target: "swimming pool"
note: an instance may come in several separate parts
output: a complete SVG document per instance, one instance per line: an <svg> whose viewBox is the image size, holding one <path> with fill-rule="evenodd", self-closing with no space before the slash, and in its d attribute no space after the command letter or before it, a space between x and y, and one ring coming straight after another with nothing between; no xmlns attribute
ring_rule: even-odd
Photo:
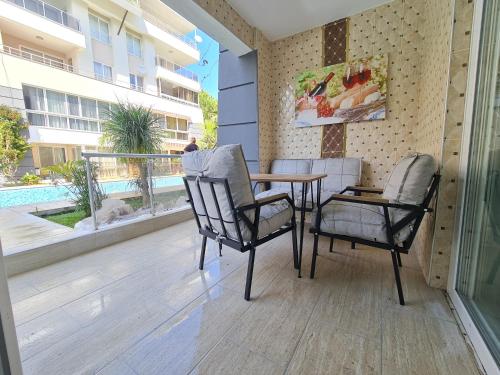
<svg viewBox="0 0 500 375"><path fill-rule="evenodd" d="M39 203L59 201L73 199L72 195L65 186L52 186L27 187L0 189L0 208ZM100 184L103 190L107 194L134 191L135 189L130 185L129 180L103 182ZM154 177L154 188L183 185L182 177L178 176L172 176L170 177Z"/></svg>

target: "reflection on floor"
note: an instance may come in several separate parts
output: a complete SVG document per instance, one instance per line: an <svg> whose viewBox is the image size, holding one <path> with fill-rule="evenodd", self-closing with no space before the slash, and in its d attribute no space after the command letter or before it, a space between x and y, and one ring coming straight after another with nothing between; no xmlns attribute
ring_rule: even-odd
<svg viewBox="0 0 500 375"><path fill-rule="evenodd" d="M225 247L220 259L213 243L207 252L205 272L197 271L200 242L193 222L186 222L160 231L12 278L9 282L25 374L182 374L188 373L225 374L321 374L355 373L360 374L478 374L472 356L459 331L442 292L427 287L413 257L404 255L402 276L408 306L398 306L389 255L379 250L364 248L351 251L348 243L335 242L335 253L328 253L328 243L321 242L316 279L297 278L293 269L289 234L278 238L257 250L251 303L242 298L248 256ZM305 243L304 270L308 273L312 238L308 234Z"/></svg>

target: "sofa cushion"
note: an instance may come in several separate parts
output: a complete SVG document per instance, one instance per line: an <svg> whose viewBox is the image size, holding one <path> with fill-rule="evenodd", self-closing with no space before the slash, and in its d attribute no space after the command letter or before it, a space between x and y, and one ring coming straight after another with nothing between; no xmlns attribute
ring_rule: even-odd
<svg viewBox="0 0 500 375"><path fill-rule="evenodd" d="M338 193L348 186L355 186L360 184L362 168L362 160L357 158L330 158L326 159L313 159L311 173L314 174L326 174L327 176L322 181L322 191L326 191ZM317 184L316 181L313 185L313 193L316 194Z"/></svg>
<svg viewBox="0 0 500 375"><path fill-rule="evenodd" d="M276 159L272 161L271 169L270 173L277 174L311 174L311 159ZM279 189L283 191L291 191L291 183L285 182L271 182L271 189ZM299 194L302 190L302 184L298 183L294 183L294 192Z"/></svg>

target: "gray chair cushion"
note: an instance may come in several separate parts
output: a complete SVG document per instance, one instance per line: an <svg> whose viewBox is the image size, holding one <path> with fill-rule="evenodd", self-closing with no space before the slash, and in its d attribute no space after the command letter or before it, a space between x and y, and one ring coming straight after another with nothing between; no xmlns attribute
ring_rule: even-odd
<svg viewBox="0 0 500 375"><path fill-rule="evenodd" d="M384 188L383 198L390 200L392 202L411 204L421 204L425 198L431 179L437 168L436 162L432 156L424 154L415 154L406 157L399 162L394 168Z"/></svg>
<svg viewBox="0 0 500 375"><path fill-rule="evenodd" d="M272 161L271 169L270 173L277 174L307 174L311 173L311 159L277 159ZM273 182L270 187L273 189L279 189L275 191L291 191L291 184L287 182ZM294 192L299 195L302 190L302 184L298 183L294 183Z"/></svg>
<svg viewBox="0 0 500 375"><path fill-rule="evenodd" d="M402 159L394 168L385 186L382 197L392 202L419 205L423 203L433 176L437 169L437 165L435 160L432 156L425 154L413 154ZM395 209L391 208L389 211L392 223L394 223L400 220L408 214L408 210ZM413 222L407 225L411 227Z"/></svg>
<svg viewBox="0 0 500 375"><path fill-rule="evenodd" d="M227 179L235 208L255 203L255 199L251 187L249 174L242 150L241 145L226 145L212 150L200 151L183 154L182 161L184 171L187 176L195 176ZM285 200L271 205L262 206L260 214L259 238L271 233L290 222L292 215L292 209ZM214 187L227 235L231 239L238 240L237 231L230 204L223 186L216 183ZM209 183L200 181L200 188L203 196L210 221L213 227L218 233L223 234L223 228L218 218L217 207L211 191ZM188 181L194 205L202 226L208 227L209 224L196 181ZM251 241L251 229L239 218L238 223L241 231L243 241ZM246 210L246 214L253 223L255 216L255 210Z"/></svg>
<svg viewBox="0 0 500 375"><path fill-rule="evenodd" d="M212 150L199 151L184 154L181 159L186 176L200 176L227 179L235 208L255 203L251 185L249 174L242 150L241 145L225 145ZM216 195L229 237L237 241L237 232L230 204L223 186L218 184L215 187ZM199 183L201 188L210 221L213 227L222 234L223 230L218 217L216 205L208 183ZM202 224L208 227L208 222L196 182L189 181L190 190L193 196L193 202ZM250 229L240 220L241 231L249 238ZM246 214L252 222L255 216L253 211L249 210Z"/></svg>
<svg viewBox="0 0 500 375"><path fill-rule="evenodd" d="M331 202L322 208L320 226L320 230L324 232L335 234L358 237L368 240L375 241L386 242L387 240L385 225L385 221L382 209L379 207L363 204L355 203L349 203ZM315 218L318 210L314 210L312 218Z"/></svg>
<svg viewBox="0 0 500 375"><path fill-rule="evenodd" d="M262 206L260 212L259 219L259 223L258 238L262 238L276 231L285 225L289 224L293 215L292 208L287 201L280 201L278 202Z"/></svg>
<svg viewBox="0 0 500 375"><path fill-rule="evenodd" d="M345 189L348 186L353 186L360 185L362 168L362 160L357 158L331 158L327 159L313 159L311 173L314 174L325 174L328 176L322 180L322 186L321 201L324 197L323 191L332 193L338 193ZM313 185L313 195L315 196L317 189L317 185L316 181Z"/></svg>
<svg viewBox="0 0 500 375"><path fill-rule="evenodd" d="M332 201L322 208L322 213L320 223L320 230L328 233L344 235L379 242L388 243L383 211L382 207L365 204L339 202ZM419 154L407 157L400 161L391 174L384 190L383 197L394 203L419 204L423 203L433 176L437 168L435 160L432 156ZM401 243L410 237L414 223L410 223L394 235L395 243ZM410 212L406 210L389 208L389 214L392 226ZM316 210L313 214L314 219L317 214Z"/></svg>

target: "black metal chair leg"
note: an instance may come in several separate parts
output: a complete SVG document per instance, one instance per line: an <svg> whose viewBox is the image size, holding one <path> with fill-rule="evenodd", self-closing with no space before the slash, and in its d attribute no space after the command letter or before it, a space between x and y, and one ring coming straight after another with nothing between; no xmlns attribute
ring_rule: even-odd
<svg viewBox="0 0 500 375"><path fill-rule="evenodd" d="M313 279L315 274L316 261L318 250L318 237L320 237L316 234L314 234L314 241L312 258L310 274L310 278Z"/></svg>
<svg viewBox="0 0 500 375"><path fill-rule="evenodd" d="M398 264L399 267L403 267L402 266L401 256L399 252L396 252Z"/></svg>
<svg viewBox="0 0 500 375"><path fill-rule="evenodd" d="M329 252L332 253L333 251L334 238L332 237L330 237L330 241Z"/></svg>
<svg viewBox="0 0 500 375"><path fill-rule="evenodd" d="M219 243L219 256L222 257L222 243Z"/></svg>
<svg viewBox="0 0 500 375"><path fill-rule="evenodd" d="M351 242L351 249L355 249L355 242Z"/></svg>
<svg viewBox="0 0 500 375"><path fill-rule="evenodd" d="M249 301L250 299L251 290L253 273L254 264L255 256L255 248L251 248L250 250L248 265L246 282L245 291L245 297L244 295L245 300Z"/></svg>
<svg viewBox="0 0 500 375"><path fill-rule="evenodd" d="M293 223L292 236L293 256L294 264L294 268L297 269L298 269L298 257L297 238L297 234L296 223Z"/></svg>
<svg viewBox="0 0 500 375"><path fill-rule="evenodd" d="M396 283L399 299L400 305L405 305L405 303L403 293L400 276L398 263L397 260L396 252L395 250L391 250L392 261L393 265Z"/></svg>
<svg viewBox="0 0 500 375"><path fill-rule="evenodd" d="M202 242L202 246L201 251L199 265L199 270L203 270L204 264L205 253L206 249L207 237L205 236L203 236Z"/></svg>

